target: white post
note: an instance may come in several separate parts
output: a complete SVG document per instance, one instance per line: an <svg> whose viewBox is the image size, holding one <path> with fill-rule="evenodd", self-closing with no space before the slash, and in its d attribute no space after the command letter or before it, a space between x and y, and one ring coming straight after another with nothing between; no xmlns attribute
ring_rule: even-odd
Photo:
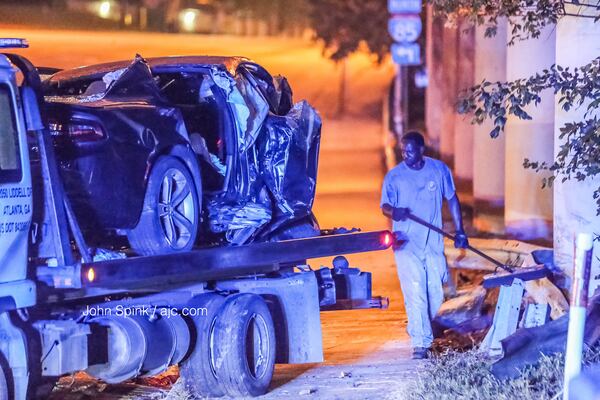
<svg viewBox="0 0 600 400"><path fill-rule="evenodd" d="M572 286L567 343L565 357L564 383L563 400L569 400L569 387L571 379L578 375L581 369L581 365L583 349L584 332L588 294L589 279L591 263L591 257L593 242L591 234L580 233L577 237L576 246L576 252Z"/></svg>

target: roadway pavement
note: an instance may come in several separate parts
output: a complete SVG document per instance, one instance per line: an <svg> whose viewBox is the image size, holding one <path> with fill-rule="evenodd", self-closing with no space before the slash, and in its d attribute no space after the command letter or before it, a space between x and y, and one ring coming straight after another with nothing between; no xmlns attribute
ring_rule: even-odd
<svg viewBox="0 0 600 400"><path fill-rule="evenodd" d="M380 187L384 173L381 130L379 111L382 96L394 69L388 64L376 67L368 55L360 54L350 58L346 69L345 118L335 118L340 108L339 97L340 68L322 56L320 47L303 39L259 38L241 38L230 36L177 35L112 32L97 33L93 32L31 30L20 27L0 27L0 37L27 37L32 48L20 52L26 55L37 65L69 67L111 60L133 58L136 52L146 57L179 54L241 54L252 58L275 74L280 73L287 76L294 90L295 100L306 98L321 111L324 117L315 213L322 227L359 227L365 230L387 229L388 225L379 208ZM406 320L392 253L386 251L349 256L350 264L372 272L374 295L390 296L390 309L321 313L325 362L321 364L277 366L271 391L263 398L367 399L375 398L401 398L403 384L424 364L410 360L410 349L405 330ZM165 398L167 386L176 378L174 370L157 381L156 389L127 385L112 387L89 381L80 375L62 380L60 389L52 398L72 399L93 398ZM331 259L309 261L313 266L330 265ZM179 391L173 391L170 398L186 398Z"/></svg>
<svg viewBox="0 0 600 400"><path fill-rule="evenodd" d="M323 399L349 399L400 398L401 389L414 372L425 364L410 359L411 350L405 330L406 319L392 252L388 251L347 256L351 264L373 273L373 295L389 296L390 300L389 310L361 310L321 313L325 363L308 366L277 366L272 390L265 398L270 399L308 397ZM315 208L315 213L322 226L360 227L364 230L388 229L388 223L379 210L380 187L384 174L381 132L379 121L363 119L345 119L341 120L326 120L324 125ZM309 261L314 265L330 265L330 259Z"/></svg>

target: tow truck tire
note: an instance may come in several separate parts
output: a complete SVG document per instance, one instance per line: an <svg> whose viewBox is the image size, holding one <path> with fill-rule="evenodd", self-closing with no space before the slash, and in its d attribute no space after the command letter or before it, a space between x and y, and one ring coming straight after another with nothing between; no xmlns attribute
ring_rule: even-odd
<svg viewBox="0 0 600 400"><path fill-rule="evenodd" d="M252 294L239 294L229 297L216 320L215 337L216 370L218 379L227 395L234 397L257 396L266 393L272 378L275 361L275 332L272 317L267 304L260 296Z"/></svg>
<svg viewBox="0 0 600 400"><path fill-rule="evenodd" d="M191 300L188 304L188 309L197 308L195 309L206 308L206 315L198 315L190 316L189 322L192 324L191 329L191 349L189 354L180 365L180 376L184 378L185 385L192 395L199 398L212 397L222 397L224 393L217 378L214 365L213 348L211 344L214 338L215 320L222 306L225 302L225 297L215 294L209 294L200 296Z"/></svg>
<svg viewBox="0 0 600 400"><path fill-rule="evenodd" d="M10 381L11 382L9 370L10 370L8 364L1 353L0 356L0 400L8 400L12 398L12 387L8 385Z"/></svg>
<svg viewBox="0 0 600 400"><path fill-rule="evenodd" d="M147 182L146 192L142 209L138 223L134 228L128 231L127 236L132 249L140 255L153 255L171 253L191 250L197 238L200 216L200 206L199 193L194 183L193 177L183 162L172 156L162 156L155 162Z"/></svg>

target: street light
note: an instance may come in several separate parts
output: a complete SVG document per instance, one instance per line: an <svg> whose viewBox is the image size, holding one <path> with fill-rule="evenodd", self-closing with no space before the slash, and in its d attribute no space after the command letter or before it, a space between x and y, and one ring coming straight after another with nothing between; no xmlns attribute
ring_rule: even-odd
<svg viewBox="0 0 600 400"><path fill-rule="evenodd" d="M99 16L106 19L110 17L111 5L110 1L106 0L100 3L99 10Z"/></svg>
<svg viewBox="0 0 600 400"><path fill-rule="evenodd" d="M198 15L199 11L195 9L185 9L187 10L182 10L180 18L181 24L183 30L188 32L192 32L196 30L196 22Z"/></svg>

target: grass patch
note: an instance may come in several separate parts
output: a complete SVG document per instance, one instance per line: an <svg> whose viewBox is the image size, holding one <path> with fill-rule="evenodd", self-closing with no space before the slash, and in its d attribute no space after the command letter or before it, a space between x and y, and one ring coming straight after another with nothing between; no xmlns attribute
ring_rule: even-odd
<svg viewBox="0 0 600 400"><path fill-rule="evenodd" d="M492 399L553 399L557 394L562 392L562 356L543 357L537 366L526 369L520 378L514 380L500 381L493 376L490 371L491 361L476 351L471 351L464 353L452 352L434 357L429 367L420 373L414 383L406 390L404 398L414 400L467 399L475 400Z"/></svg>
<svg viewBox="0 0 600 400"><path fill-rule="evenodd" d="M563 387L564 356L560 354L549 356L542 355L538 364L525 369L519 378L511 380L502 381L495 378L490 371L492 361L476 350L465 352L449 352L434 357L426 368L418 373L417 378L401 391L387 398L414 400L438 400L453 399L486 400L494 399L505 400L551 400L561 398ZM597 348L586 353L585 364L592 364L600 361L600 349Z"/></svg>

